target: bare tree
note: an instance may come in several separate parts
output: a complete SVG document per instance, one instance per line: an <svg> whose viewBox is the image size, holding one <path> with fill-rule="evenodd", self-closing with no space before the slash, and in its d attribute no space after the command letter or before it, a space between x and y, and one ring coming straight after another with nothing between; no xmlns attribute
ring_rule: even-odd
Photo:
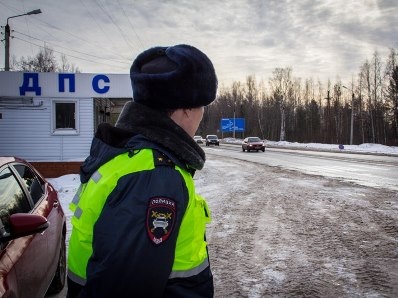
<svg viewBox="0 0 398 298"><path fill-rule="evenodd" d="M360 119L360 123L361 139L362 143L365 143L365 120L364 122L365 111L364 107L362 91L363 89L363 78L360 72L358 75L357 95L356 102L357 113L356 114Z"/></svg>
<svg viewBox="0 0 398 298"><path fill-rule="evenodd" d="M21 71L38 72L55 72L57 69L57 63L54 55L54 51L47 47L43 47L35 57L22 57L19 63L19 67Z"/></svg>
<svg viewBox="0 0 398 298"><path fill-rule="evenodd" d="M266 118L262 108L264 102L267 100L266 89L263 81L262 80L259 84L259 91L258 98L259 102L258 105L257 118L258 124L260 131L260 135L263 140L265 138L265 134L264 123L266 122Z"/></svg>
<svg viewBox="0 0 398 298"><path fill-rule="evenodd" d="M241 117L246 118L246 126L251 127L251 135L258 135L260 130L257 124L256 117L255 116L258 109L258 96L259 92L257 86L256 80L254 75L250 75L252 76L247 76L246 81L244 99L244 103L242 109L242 113Z"/></svg>
<svg viewBox="0 0 398 298"><path fill-rule="evenodd" d="M65 54L62 54L61 57L61 63L59 68L58 69L59 72L79 73L81 72L79 68L74 65L74 64L69 62Z"/></svg>
<svg viewBox="0 0 398 298"><path fill-rule="evenodd" d="M14 69L22 71L33 72L71 72L75 73L80 72L80 69L73 64L69 63L65 54L61 55L61 61L60 65L59 65L52 49L48 47L43 47L36 56L32 57L23 57L18 61L15 60L14 65Z"/></svg>
<svg viewBox="0 0 398 298"><path fill-rule="evenodd" d="M394 139L394 144L398 144L398 54L395 49L391 49L389 55L387 59L385 71L385 85L386 103L389 113L387 117L390 123L392 139Z"/></svg>
<svg viewBox="0 0 398 298"><path fill-rule="evenodd" d="M374 107L375 114L376 134L376 138L375 142L386 143L384 127L384 117L385 113L384 109L384 105L382 101L382 63L379 55L377 51L374 51L373 58L371 63L372 75L372 95Z"/></svg>
<svg viewBox="0 0 398 298"><path fill-rule="evenodd" d="M292 67L287 67L285 68L275 68L273 72L273 77L269 81L269 82L273 95L279 104L281 117L280 130L280 141L285 141L286 135L286 103L292 90Z"/></svg>
<svg viewBox="0 0 398 298"><path fill-rule="evenodd" d="M361 85L364 90L363 94L364 93L367 99L366 104L367 102L368 120L370 126L371 138L371 142L375 142L375 133L374 114L374 110L372 101L372 97L371 72L371 68L370 64L368 60L366 60L366 61L361 67L360 75L360 79L362 83Z"/></svg>
<svg viewBox="0 0 398 298"><path fill-rule="evenodd" d="M395 66L395 67L390 80L389 94L389 98L391 102L392 107L393 121L393 125L395 129L395 135L396 143L398 143L398 66Z"/></svg>

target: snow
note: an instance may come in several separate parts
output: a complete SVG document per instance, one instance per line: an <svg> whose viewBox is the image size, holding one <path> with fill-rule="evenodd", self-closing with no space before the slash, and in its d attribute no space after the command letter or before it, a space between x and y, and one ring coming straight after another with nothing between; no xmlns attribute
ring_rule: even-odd
<svg viewBox="0 0 398 298"><path fill-rule="evenodd" d="M327 151L351 152L362 153L375 154L379 154L398 155L398 147L394 146L388 146L380 144L368 143L357 145L333 144L309 143L302 143L282 141L274 141L264 140L266 146L283 148L296 149L308 150ZM239 144L243 141L241 139L227 138L223 138L224 142L231 143Z"/></svg>
<svg viewBox="0 0 398 298"><path fill-rule="evenodd" d="M298 173L287 173L271 167L263 171L265 176L257 177L253 164L247 167L243 161L234 161L207 153L207 159L204 169L195 175L195 182L198 192L206 198L212 212L212 222L208 228L208 240L216 291L215 297L252 297L275 296L282 297L287 295L300 296L331 296L354 297L369 296L376 297L393 296L398 293L398 278L384 275L380 278L393 278L389 282L375 281L361 270L359 277L355 273L362 268L361 262L367 264L366 254L358 256L358 261L350 246L365 247L370 254L374 247L379 251L383 246L390 247L390 251L397 253L398 235L398 211L397 194L389 191L384 192L320 177L312 177ZM266 141L266 146L313 150L356 152L398 156L398 147L391 147L378 144L344 145L344 150L335 144L307 144ZM72 214L68 207L79 186L79 175L73 174L47 180L58 190L59 198L67 218L68 240L71 231L70 220ZM398 266L396 258L378 252L377 256L381 263L369 269L376 275L379 267L393 272ZM373 241L360 234L362 227L366 230L366 235L380 235L380 226L389 233ZM239 143L243 140L223 139L227 143ZM365 275L364 280L369 280L370 286L357 280ZM388 221L380 224L374 221L386 217ZM370 208L376 209L377 215L367 213ZM324 247L325 251L320 253L316 246ZM345 238L352 234L356 235L354 240ZM54 297L65 297L65 290L59 295ZM236 183L242 180L242 170L245 183ZM322 263L317 256L318 252L322 257ZM383 244L387 237L390 242ZM305 280L311 283L306 286ZM236 239L242 235L242 239Z"/></svg>

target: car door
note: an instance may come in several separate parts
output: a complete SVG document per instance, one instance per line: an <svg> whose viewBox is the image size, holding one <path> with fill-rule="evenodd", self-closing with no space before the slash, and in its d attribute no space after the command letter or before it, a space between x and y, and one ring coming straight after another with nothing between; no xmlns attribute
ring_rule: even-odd
<svg viewBox="0 0 398 298"><path fill-rule="evenodd" d="M40 275L41 279L40 288L37 284L32 286L40 289L40 295L44 294L54 275L57 265L59 256L62 231L63 224L62 220L62 215L58 214L59 209L55 207L59 206L58 198L55 191L51 189L45 181L34 171L27 164L15 163L14 162L13 167L16 171L21 179L22 183L25 187L33 205L31 213L40 215L46 218L50 224L48 228L40 234L46 241L37 245L37 248L40 248L39 257L35 257L38 261L40 268L35 268L36 274ZM18 279L20 284L30 283L30 276L18 275ZM25 257L29 260L28 256Z"/></svg>
<svg viewBox="0 0 398 298"><path fill-rule="evenodd" d="M48 233L44 232L15 239L3 244L0 263L3 266L3 258L8 267L2 268L0 278L3 284L7 282L8 295L19 297L44 297L48 284L48 275L49 259L47 253L48 249L47 238ZM29 192L24 182L21 178L16 169L9 165L0 169L0 218L4 227L7 232L9 216L15 213L35 213L47 217L48 208L35 208ZM25 172L25 165L20 165L19 171ZM34 179L31 179L31 183L34 183ZM36 195L40 196L39 191Z"/></svg>

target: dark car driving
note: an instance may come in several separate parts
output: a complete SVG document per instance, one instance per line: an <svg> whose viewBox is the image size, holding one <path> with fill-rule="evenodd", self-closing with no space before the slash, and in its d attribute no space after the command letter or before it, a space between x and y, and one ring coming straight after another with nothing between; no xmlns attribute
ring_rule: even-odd
<svg viewBox="0 0 398 298"><path fill-rule="evenodd" d="M66 267L66 219L56 191L35 169L32 165L24 160L13 157L0 157L0 297L43 297L47 294L54 294L60 292L65 285Z"/></svg>
<svg viewBox="0 0 398 298"><path fill-rule="evenodd" d="M258 137L248 137L244 139L242 143L242 151L244 152L247 150L249 152L254 150L258 152L260 150L264 152L265 150L265 145L263 141Z"/></svg>
<svg viewBox="0 0 398 298"><path fill-rule="evenodd" d="M218 135L207 135L206 138L205 143L206 141L206 146L214 145L219 146L219 140L217 136Z"/></svg>

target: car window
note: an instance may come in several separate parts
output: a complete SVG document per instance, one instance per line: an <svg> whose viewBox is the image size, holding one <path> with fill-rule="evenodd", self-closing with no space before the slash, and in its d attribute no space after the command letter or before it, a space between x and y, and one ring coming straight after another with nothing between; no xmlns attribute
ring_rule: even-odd
<svg viewBox="0 0 398 298"><path fill-rule="evenodd" d="M26 196L18 182L16 178L12 173L8 167L7 167L0 170L0 217L1 221L4 226L5 231L9 232L9 219L10 215L17 213L27 213L31 210L30 205Z"/></svg>
<svg viewBox="0 0 398 298"><path fill-rule="evenodd" d="M34 173L30 168L24 165L20 164L16 165L14 165L14 169L15 168L22 179L31 195L33 202L36 203L44 194L44 182L36 175Z"/></svg>
<svg viewBox="0 0 398 298"><path fill-rule="evenodd" d="M217 139L217 136L213 135L209 135L208 138L209 139Z"/></svg>
<svg viewBox="0 0 398 298"><path fill-rule="evenodd" d="M249 138L249 142L260 142L261 140L257 137L255 138Z"/></svg>

